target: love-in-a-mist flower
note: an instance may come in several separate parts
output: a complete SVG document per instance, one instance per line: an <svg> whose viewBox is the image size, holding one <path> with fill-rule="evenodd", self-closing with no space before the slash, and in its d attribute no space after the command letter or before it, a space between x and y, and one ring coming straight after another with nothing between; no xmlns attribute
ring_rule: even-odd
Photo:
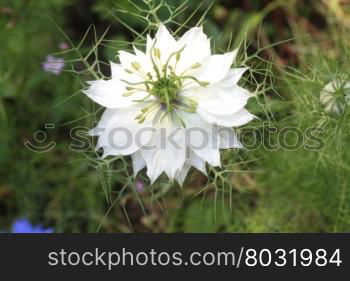
<svg viewBox="0 0 350 281"><path fill-rule="evenodd" d="M45 228L39 225L34 226L34 225L31 224L29 220L25 219L18 219L13 223L11 231L13 233L53 233L53 229L51 228Z"/></svg>
<svg viewBox="0 0 350 281"><path fill-rule="evenodd" d="M320 96L320 100L322 105L323 105L326 112L338 115L343 113L347 105L350 105L350 82L340 78L336 78L327 84L322 90Z"/></svg>
<svg viewBox="0 0 350 281"><path fill-rule="evenodd" d="M111 155L131 155L135 176L142 168L147 167L147 174L152 183L163 173L182 184L191 166L206 174L206 163L215 166L221 166L219 149L235 147L242 148L232 128L246 124L255 117L244 108L251 94L237 84L247 67L231 68L237 55L237 50L224 54L216 55L212 54L210 41L203 32L202 27L196 27L189 30L180 39L175 39L161 23L154 38L148 36L145 52L134 47L134 54L123 51L119 52L119 64L111 63L112 79L91 81L88 89L84 91L90 98L106 108L97 127L92 130L90 134L99 136L97 147L105 149L103 157Z"/></svg>
<svg viewBox="0 0 350 281"><path fill-rule="evenodd" d="M46 61L41 65L43 65L43 69L45 72L49 72L55 74L55 75L59 75L63 69L65 65L65 61L61 58L58 58L51 55L49 55L46 57Z"/></svg>

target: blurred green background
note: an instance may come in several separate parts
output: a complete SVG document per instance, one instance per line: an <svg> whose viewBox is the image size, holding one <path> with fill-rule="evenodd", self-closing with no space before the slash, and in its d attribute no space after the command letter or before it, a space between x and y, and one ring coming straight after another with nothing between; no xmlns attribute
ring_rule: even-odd
<svg viewBox="0 0 350 281"><path fill-rule="evenodd" d="M156 186L157 196L153 196L153 188L147 187L144 192L138 193L129 176L131 172L129 158L118 160L114 163L92 164L94 160L69 148L72 141L69 130L78 126L92 127L93 118L86 112L91 112L93 105L80 91L83 81L94 78L88 75L79 78L72 71L70 61L74 64L77 55L70 51L70 43L60 30L61 27L74 45L78 45L88 29L92 25L79 51L85 56L95 43L94 31L100 37L109 29L98 50L101 61L116 60L116 51L124 46L122 42L135 39L131 29L141 33L145 24L131 14L138 11L128 0L0 0L0 230L7 231L15 218L26 217L34 223L54 228L56 232L299 232L350 232L350 123L349 110L337 117L324 111L319 98L321 89L336 77L349 77L349 58L350 0L286 0L282 1L264 0L225 0L209 1L188 1L187 8L177 15L176 22L183 23L189 18L188 27L196 24L207 10L204 27L206 32L215 43L215 50L226 50L229 42L236 48L245 38L247 43L248 63L254 70L249 78L252 89L265 81L265 92L255 101L251 102L251 110L261 119L253 125L259 129L265 121L278 128L295 125L302 130L312 127L322 128L323 149L315 151L300 149L291 152L283 149L273 151L261 147L253 151L225 151L222 155L226 171L211 170L209 180L194 170L181 188L162 180ZM59 75L43 70L43 63L49 54L67 61L64 70ZM56 143L55 148L45 153L35 153L23 145L27 140L37 145L45 145L51 141ZM43 130L47 135L47 142L39 143L34 141L34 133ZM179 7L183 1L167 0L168 5ZM168 15L166 9L159 11L160 19L166 19ZM108 68L101 63L102 71L108 77ZM177 26L170 22L169 26L173 31ZM54 128L45 128L45 124L53 124ZM288 135L288 141L293 142L293 135ZM272 142L278 137L273 135Z"/></svg>

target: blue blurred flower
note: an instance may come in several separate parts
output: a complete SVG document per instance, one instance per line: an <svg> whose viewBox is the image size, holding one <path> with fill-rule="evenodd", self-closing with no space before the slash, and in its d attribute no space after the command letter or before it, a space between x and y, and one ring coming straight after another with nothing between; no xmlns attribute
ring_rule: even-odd
<svg viewBox="0 0 350 281"><path fill-rule="evenodd" d="M55 74L55 75L59 75L64 67L65 65L65 61L61 58L57 58L51 55L48 55L45 62L43 64L43 69L45 72L49 72Z"/></svg>
<svg viewBox="0 0 350 281"><path fill-rule="evenodd" d="M14 233L52 233L55 231L51 228L43 228L42 226L38 225L35 226L31 224L29 220L25 219L18 219L13 223L11 232Z"/></svg>

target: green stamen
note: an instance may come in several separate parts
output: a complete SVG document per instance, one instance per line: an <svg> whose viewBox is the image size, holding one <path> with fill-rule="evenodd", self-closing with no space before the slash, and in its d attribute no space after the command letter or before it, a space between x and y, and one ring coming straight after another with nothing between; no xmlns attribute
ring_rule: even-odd
<svg viewBox="0 0 350 281"><path fill-rule="evenodd" d="M161 78L157 81L156 81L151 90L151 93L158 99L161 104L166 105L167 111L170 112L174 109L172 105L176 100L181 88L181 83L172 77L167 77L169 78Z"/></svg>
<svg viewBox="0 0 350 281"><path fill-rule="evenodd" d="M141 68L141 66L138 62L134 62L132 63L131 64L132 68L137 71Z"/></svg>
<svg viewBox="0 0 350 281"><path fill-rule="evenodd" d="M136 61L131 63L131 69L125 69L126 72L132 74L142 76L142 82L131 82L124 80L120 80L128 85L126 87L127 92L123 94L124 97L128 97L138 91L144 91L148 92L148 96L133 102L151 102L143 108L142 107L140 114L137 115L135 119L139 123L143 123L148 115L157 108L160 108L164 111L161 120L168 114L172 112L176 109L180 109L186 112L192 113L196 112L198 106L197 102L189 98L183 97L183 95L180 99L179 94L185 85L189 85L194 82L195 82L202 87L207 87L209 82L198 80L196 77L188 75L184 75L187 71L201 67L201 63L195 63L178 76L175 71L178 63L181 57L182 52L185 48L185 46L179 50L171 53L164 64L160 61L161 53L160 49L156 48L156 39L150 51L150 58L156 78L151 72L146 73L142 71L142 66ZM136 88L140 85L144 85L144 87ZM152 95L154 98L150 100L149 99ZM189 82L184 80L192 80Z"/></svg>

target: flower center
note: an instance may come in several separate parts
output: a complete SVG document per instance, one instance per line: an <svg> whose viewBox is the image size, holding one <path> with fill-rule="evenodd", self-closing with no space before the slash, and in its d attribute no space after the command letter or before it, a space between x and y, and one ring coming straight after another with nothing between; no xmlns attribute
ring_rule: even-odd
<svg viewBox="0 0 350 281"><path fill-rule="evenodd" d="M149 95L140 100L135 100L135 102L146 102L149 97L152 96L156 98L157 102L152 102L142 109L140 114L135 118L140 123L144 122L145 118L154 110L160 106L163 110L165 115L172 112L177 108L192 113L196 111L197 106L197 102L187 97L179 97L182 88L191 84L194 83L202 87L206 87L210 84L205 81L200 81L195 77L187 74L188 71L199 68L202 64L196 63L184 70L181 74L176 74L176 68L180 59L182 51L184 50L185 46L179 50L170 54L165 63L162 63L161 58L161 51L157 48L155 48L156 40L150 52L150 57L154 72L155 73L146 73L142 70L142 66L136 61L131 63L131 68L126 70L128 73L137 75L143 79L145 79L141 82L134 83L124 80L120 80L127 84L126 90L129 91L122 95L126 97L133 95L136 91L145 91L137 87L143 84L149 94Z"/></svg>
<svg viewBox="0 0 350 281"><path fill-rule="evenodd" d="M161 78L155 82L151 90L150 89L151 94L155 96L163 106L166 106L166 111L171 112L174 108L174 106L176 101L182 85L180 81L176 81L176 77L172 76L165 78Z"/></svg>

